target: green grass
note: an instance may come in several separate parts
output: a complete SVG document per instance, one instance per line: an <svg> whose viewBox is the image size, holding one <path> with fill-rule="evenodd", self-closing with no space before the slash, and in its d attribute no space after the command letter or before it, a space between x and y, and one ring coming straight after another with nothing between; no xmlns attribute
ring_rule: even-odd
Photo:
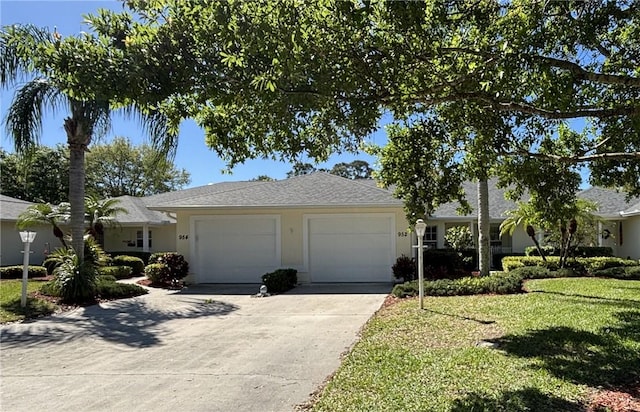
<svg viewBox="0 0 640 412"><path fill-rule="evenodd" d="M27 288L28 295L27 298L27 305L24 309L20 306L22 290L22 280L5 280L0 283L0 323L12 322L45 315L53 313L58 308L53 304L44 300L35 298L29 294L39 290L46 283L41 281L28 281Z"/></svg>
<svg viewBox="0 0 640 412"><path fill-rule="evenodd" d="M417 299L408 299L381 310L366 326L360 339L312 407L317 411L572 411L584 410L591 390L598 387L611 388L625 387L640 380L640 282L587 278L534 280L527 282L528 294L496 296L426 297L424 311L419 311ZM499 345L494 349L477 346L484 339Z"/></svg>

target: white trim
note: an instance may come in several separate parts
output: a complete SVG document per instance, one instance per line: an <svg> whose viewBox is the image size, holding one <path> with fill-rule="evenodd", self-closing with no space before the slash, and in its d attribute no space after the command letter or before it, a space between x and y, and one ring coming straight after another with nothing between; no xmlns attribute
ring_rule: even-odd
<svg viewBox="0 0 640 412"><path fill-rule="evenodd" d="M196 223L200 221L221 220L241 219L245 220L256 219L265 219L267 218L275 220L276 252L277 258L279 262L277 266L282 266L282 248L281 225L281 215L277 214L269 214L247 215L235 214L237 215L196 215L190 216L190 256L191 262L198 262L197 249ZM201 275L197 272L194 273L195 283L202 283Z"/></svg>
<svg viewBox="0 0 640 412"><path fill-rule="evenodd" d="M356 217L373 217L390 219L390 233L389 233L391 242L390 247L394 256L397 254L396 249L396 238L395 234L396 224L396 215L393 213L349 213L331 214L324 213L320 214L303 214L303 226L302 230L303 238L303 272L309 273L309 282L314 282L309 272L310 268L309 227L309 220L316 218L333 218Z"/></svg>

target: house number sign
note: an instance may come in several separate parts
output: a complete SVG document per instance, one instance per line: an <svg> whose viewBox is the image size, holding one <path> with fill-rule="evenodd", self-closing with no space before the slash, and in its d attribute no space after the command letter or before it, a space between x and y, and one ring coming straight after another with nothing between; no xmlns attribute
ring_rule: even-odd
<svg viewBox="0 0 640 412"><path fill-rule="evenodd" d="M179 234L178 237L179 240L187 240L189 237L189 235L187 234Z"/></svg>
<svg viewBox="0 0 640 412"><path fill-rule="evenodd" d="M397 233L398 237L406 237L408 236L408 232L406 231L401 231Z"/></svg>

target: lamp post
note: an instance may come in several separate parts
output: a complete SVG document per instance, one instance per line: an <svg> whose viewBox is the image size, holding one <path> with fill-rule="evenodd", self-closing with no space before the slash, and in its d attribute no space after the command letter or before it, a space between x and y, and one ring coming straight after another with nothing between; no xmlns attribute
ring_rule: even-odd
<svg viewBox="0 0 640 412"><path fill-rule="evenodd" d="M424 308L423 300L424 296L424 276L423 253L423 239L426 229L426 223L422 219L418 219L415 225L416 232L418 239L418 271L419 293L419 305L420 309Z"/></svg>
<svg viewBox="0 0 640 412"><path fill-rule="evenodd" d="M30 249L30 245L34 240L36 236L36 232L28 231L21 231L20 234L21 239L24 245L23 268L22 286L21 305L22 308L26 307L27 291L28 270L29 262Z"/></svg>

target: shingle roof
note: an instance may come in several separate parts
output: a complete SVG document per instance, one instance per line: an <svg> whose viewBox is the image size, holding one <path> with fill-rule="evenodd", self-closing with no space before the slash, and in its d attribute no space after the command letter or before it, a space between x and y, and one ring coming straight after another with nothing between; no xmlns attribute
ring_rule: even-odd
<svg viewBox="0 0 640 412"><path fill-rule="evenodd" d="M117 206L127 209L127 213L119 213L116 217L116 221L122 224L144 224L159 225L175 223L175 219L172 218L161 212L148 209L145 203L145 198L141 198L129 196L122 196L115 198L120 201Z"/></svg>
<svg viewBox="0 0 640 412"><path fill-rule="evenodd" d="M620 217L620 212L624 212L627 214L636 214L640 209L640 198L634 198L627 201L626 198L626 193L613 189L597 187L592 187L582 191L577 195L580 197L595 202L598 206L598 214L603 217Z"/></svg>
<svg viewBox="0 0 640 412"><path fill-rule="evenodd" d="M494 178L488 181L489 197L489 213L490 219L502 219L506 217L506 211L511 210L516 208L516 203L512 201L505 199L505 193L506 189L502 189L497 187L498 180ZM466 195L466 199L471 207L471 214L463 216L477 216L477 203L478 189L477 182L472 182L468 181L463 183L463 189ZM449 202L438 207L433 214L433 218L440 218L463 217L456 212L460 205L458 202Z"/></svg>
<svg viewBox="0 0 640 412"><path fill-rule="evenodd" d="M394 198L388 190L379 188L374 185L340 177L324 172L317 172L278 181L258 181L221 183L180 191L165 195L157 195L144 199L147 205L155 209L194 208L238 207L247 207L346 206L402 206L402 202Z"/></svg>
<svg viewBox="0 0 640 412"><path fill-rule="evenodd" d="M3 195L0 194L0 219L7 221L16 221L19 215L26 210L29 206L33 205L33 203Z"/></svg>

